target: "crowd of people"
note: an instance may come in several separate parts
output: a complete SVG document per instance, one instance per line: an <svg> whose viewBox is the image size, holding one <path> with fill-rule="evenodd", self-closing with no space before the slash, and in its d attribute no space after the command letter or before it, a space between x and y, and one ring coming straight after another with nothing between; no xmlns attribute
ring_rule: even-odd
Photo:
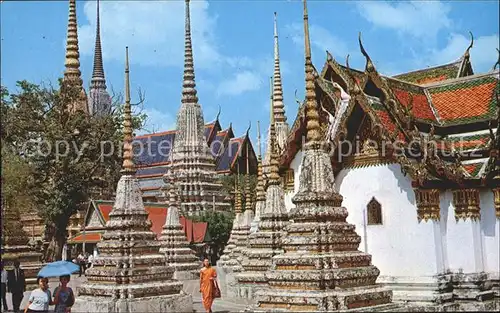
<svg viewBox="0 0 500 313"><path fill-rule="evenodd" d="M49 288L49 280L45 277L37 277L37 283L38 287L31 292L27 303L23 311L25 313L44 313L49 312L49 306L54 305L54 313L70 313L75 300L75 295L72 289L68 285L70 279L70 275L64 275L59 277L59 284L54 290L52 294ZM7 303L7 293L11 293L12 300L13 312L20 312L20 306L26 290L26 280L24 271L20 266L20 262L16 259L13 264L14 268L8 271L4 269L3 263L1 263L1 294L2 306L4 311L9 311ZM221 297L220 290L217 283L217 275L216 271L210 264L209 260L206 257L203 261L203 267L200 272L200 292L202 296L202 302L206 312L211 313L211 309L214 299ZM79 275L85 274L85 269L92 266L92 258L81 253L72 261L80 266L80 270Z"/></svg>

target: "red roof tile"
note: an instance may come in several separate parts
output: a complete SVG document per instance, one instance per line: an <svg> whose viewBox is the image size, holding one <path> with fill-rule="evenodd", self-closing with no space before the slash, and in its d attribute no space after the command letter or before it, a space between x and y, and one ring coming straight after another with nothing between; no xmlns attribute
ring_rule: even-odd
<svg viewBox="0 0 500 313"><path fill-rule="evenodd" d="M84 234L81 233L74 237L69 240L70 243L84 243L82 242L91 243L96 243L100 241L101 241L101 233L88 233L88 232Z"/></svg>
<svg viewBox="0 0 500 313"><path fill-rule="evenodd" d="M429 88L433 104L437 111L440 117L444 121L468 122L480 118L487 118L493 115L494 111L494 92L498 85L498 80L493 77L485 77L485 78L461 82L455 84L433 88Z"/></svg>
<svg viewBox="0 0 500 313"><path fill-rule="evenodd" d="M188 239L188 242L203 242L209 225L205 222L197 222L193 223L193 221L180 216L180 222ZM151 205L145 204L145 208L148 213L148 218L151 223L151 230L159 237L166 220L166 216L168 211L167 207L160 205ZM100 211L106 223L109 219L109 214L111 211L113 205L108 203L98 203L97 207Z"/></svg>
<svg viewBox="0 0 500 313"><path fill-rule="evenodd" d="M410 99L412 98L413 104L412 112L416 119L420 119L427 120L431 120L435 121L436 119L434 114L431 109L430 105L425 94L416 94L402 89L392 88L393 91L398 101L403 105L407 107L410 103Z"/></svg>

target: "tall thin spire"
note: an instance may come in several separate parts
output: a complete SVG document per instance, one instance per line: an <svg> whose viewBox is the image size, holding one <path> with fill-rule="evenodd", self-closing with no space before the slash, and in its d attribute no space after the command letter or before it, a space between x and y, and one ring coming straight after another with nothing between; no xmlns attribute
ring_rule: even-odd
<svg viewBox="0 0 500 313"><path fill-rule="evenodd" d="M76 0L69 0L69 12L67 34L66 50L65 59L65 64L64 79L73 83L83 88L83 83L81 77L79 54L78 40L77 27L76 4Z"/></svg>
<svg viewBox="0 0 500 313"><path fill-rule="evenodd" d="M250 178L249 159L249 140L246 145L246 171L247 171L245 187L245 210L252 210L252 204L250 182Z"/></svg>
<svg viewBox="0 0 500 313"><path fill-rule="evenodd" d="M182 99L181 103L198 103L198 99L197 94L195 80L194 65L192 43L191 39L190 16L190 5L189 7L190 0L185 0L185 49L184 72L183 80Z"/></svg>
<svg viewBox="0 0 500 313"><path fill-rule="evenodd" d="M104 83L104 88L106 88L105 83L105 77L103 65L102 54L101 42L100 35L100 17L99 0L97 0L97 6L96 29L96 37L95 42L94 59L92 79L91 83L94 84L100 82Z"/></svg>
<svg viewBox="0 0 500 313"><path fill-rule="evenodd" d="M269 173L270 171L268 185L280 185L279 166L279 162L277 152L277 142L276 138L275 123L274 116L275 115L271 114L270 131L270 139L269 137L270 143L270 154Z"/></svg>
<svg viewBox="0 0 500 313"><path fill-rule="evenodd" d="M305 35L304 37L305 41L305 98L306 104L305 108L306 128L306 142L319 142L321 137L320 132L319 118L318 105L316 101L316 97L314 79L314 69L311 58L311 52L308 20L307 1L303 0L304 31Z"/></svg>
<svg viewBox="0 0 500 313"><path fill-rule="evenodd" d="M109 94L106 90L107 87L105 77L103 63L101 42L100 35L100 15L99 0L97 0L96 19L96 35L94 55L93 73L91 80L89 98L89 109L91 114L100 115L105 115L111 113L111 98Z"/></svg>
<svg viewBox="0 0 500 313"><path fill-rule="evenodd" d="M278 34L277 27L277 14L278 13L274 12L274 74L273 72L274 80L273 92L274 102L273 109L275 121L279 123L282 122L286 122L286 118L285 113L283 101L283 92L280 67L279 52Z"/></svg>
<svg viewBox="0 0 500 313"><path fill-rule="evenodd" d="M125 72L125 97L124 118L123 131L124 135L123 154L123 160L122 173L126 175L133 175L135 172L132 153L132 125L131 106L130 91L129 68L128 47L126 47Z"/></svg>
<svg viewBox="0 0 500 313"><path fill-rule="evenodd" d="M260 121L257 121L257 134L258 150L258 157L262 158L261 147L261 140L260 125Z"/></svg>

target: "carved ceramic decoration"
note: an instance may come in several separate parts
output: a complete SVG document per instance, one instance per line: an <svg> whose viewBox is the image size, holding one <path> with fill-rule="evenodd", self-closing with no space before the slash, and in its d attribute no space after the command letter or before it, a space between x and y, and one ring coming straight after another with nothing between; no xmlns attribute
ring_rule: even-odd
<svg viewBox="0 0 500 313"><path fill-rule="evenodd" d="M440 191L437 189L421 189L419 188L414 190L417 209L417 217L420 223L423 219L426 223L428 220L439 221L440 219Z"/></svg>
<svg viewBox="0 0 500 313"><path fill-rule="evenodd" d="M453 205L455 208L455 218L457 222L462 219L465 220L469 219L473 221L478 221L480 218L480 195L478 189L458 189L453 191Z"/></svg>

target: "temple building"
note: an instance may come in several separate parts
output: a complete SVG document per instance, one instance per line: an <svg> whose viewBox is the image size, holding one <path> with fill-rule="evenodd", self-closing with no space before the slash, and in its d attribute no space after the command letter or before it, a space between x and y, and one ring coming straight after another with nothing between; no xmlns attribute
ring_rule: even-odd
<svg viewBox="0 0 500 313"><path fill-rule="evenodd" d="M68 245L72 246L76 246L77 250L86 251L90 253L98 254L97 245L102 239L106 224L109 220L109 215L113 207L113 201L107 200L91 200L86 210L84 217L84 223L79 232L72 236L68 240ZM211 238L208 231L208 223L204 222L194 222L190 219L183 216L179 216L179 223L188 243L195 249L199 256L204 252L207 243L211 242ZM157 238L160 238L168 213L169 208L166 204L160 203L143 202L145 209L148 214L148 219L151 224L150 229L156 234Z"/></svg>
<svg viewBox="0 0 500 313"><path fill-rule="evenodd" d="M166 185L163 180L163 176L171 162L171 148L175 143L177 130L170 130L163 132L136 136L134 142L136 146L137 152L135 159L138 169L136 174L139 180L144 201L153 202L164 201L164 196L161 189ZM238 168L241 174L247 174L246 160L248 157L249 161L248 170L252 176L257 174L257 158L250 138L247 133L239 137L235 137L231 124L227 129L222 129L217 116L214 121L204 125L204 137L213 157L215 161L215 169L218 176L233 175L237 175Z"/></svg>
<svg viewBox="0 0 500 313"><path fill-rule="evenodd" d="M203 211L229 211L228 195L224 194L219 178L219 174L234 173L237 168L245 169L252 174L256 174L257 168L257 161L247 132L242 138L234 138L231 126L227 130L222 130L217 117L215 121L205 125L201 106L198 102L195 77L190 20L189 0L186 0L185 45L185 56L181 105L177 115L176 130L135 137L135 158L139 168L137 176L140 180L144 199L148 201L163 201L163 195L161 191L164 186L163 176L167 170L175 172L177 177L176 182L181 205L180 211L189 214L198 214ZM251 166L245 166L248 158Z"/></svg>
<svg viewBox="0 0 500 313"><path fill-rule="evenodd" d="M488 309L491 304L488 300L499 296L500 186L499 133L499 71L495 69L485 73L474 73L469 50L473 49L473 40L462 56L454 62L390 77L379 74L362 44L360 35L360 49L366 60L366 69L358 70L342 65L328 53L322 70L314 73L315 100L319 106L319 124L322 137L329 142L331 163L335 178L335 188L343 198L343 203L349 210L348 222L354 224L361 235L361 250L374 256L372 262L381 270L377 282L392 288L395 301L403 300L418 303L459 305L457 301L468 303L476 308ZM304 155L303 139L307 134L306 103L298 111L280 159L280 172L285 182L287 211L292 211L298 206L293 199L297 197L303 179L309 179L310 174L302 172Z"/></svg>

